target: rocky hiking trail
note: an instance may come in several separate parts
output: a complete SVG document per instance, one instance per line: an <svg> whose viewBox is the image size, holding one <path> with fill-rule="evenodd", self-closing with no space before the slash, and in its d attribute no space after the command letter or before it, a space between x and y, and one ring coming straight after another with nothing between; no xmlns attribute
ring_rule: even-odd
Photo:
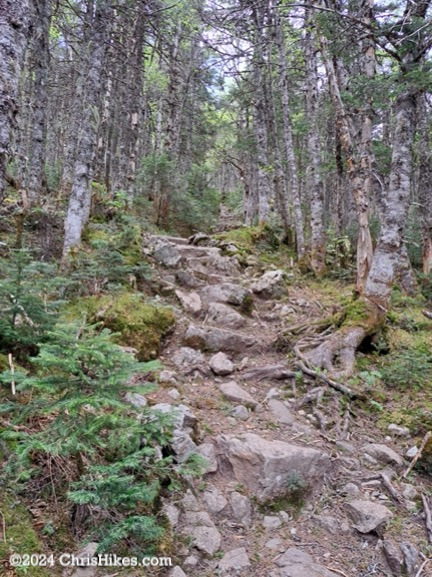
<svg viewBox="0 0 432 577"><path fill-rule="evenodd" d="M431 554L421 497L428 489L426 476L403 477L411 460L405 453L415 444L407 429L390 425L387 435L373 425L372 418L350 396L351 390L336 391L330 380L307 367L302 351L319 344L330 334L331 327L317 335L307 328L335 311L321 303L314 292L287 281L287 272L266 269L251 255L240 265L235 246L200 235L188 239L148 235L143 249L155 266L153 284L162 302L170 303L176 312L177 324L161 352L160 388L145 399L131 393L131 403L149 402L158 410L175 414L176 429L171 449L178 463L195 451L207 459L206 474L190 481L190 487L181 499L166 501L163 508L173 528L176 567L166 573L174 577L247 576L290 577L364 577L375 575L421 577L432 574ZM289 327L295 341L283 337Z"/></svg>

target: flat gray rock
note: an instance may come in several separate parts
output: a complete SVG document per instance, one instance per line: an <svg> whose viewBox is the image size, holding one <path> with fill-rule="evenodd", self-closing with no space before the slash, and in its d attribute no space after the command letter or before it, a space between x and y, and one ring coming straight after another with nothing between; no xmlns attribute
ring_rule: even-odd
<svg viewBox="0 0 432 577"><path fill-rule="evenodd" d="M204 365L205 361L204 355L199 351L193 348L189 347L182 347L173 354L172 361L176 367L181 368L189 368L196 365Z"/></svg>
<svg viewBox="0 0 432 577"><path fill-rule="evenodd" d="M234 330L242 328L246 325L246 319L238 312L230 306L226 304L216 302L212 302L208 304L207 317L208 322L221 328L229 328Z"/></svg>
<svg viewBox="0 0 432 577"><path fill-rule="evenodd" d="M280 573L281 577L340 577L340 575L313 561L313 557L307 553L295 547L291 547L276 559L276 564L280 569Z"/></svg>
<svg viewBox="0 0 432 577"><path fill-rule="evenodd" d="M245 390L241 387L234 381L230 381L222 384L219 388L225 398L231 401L239 403L247 407L255 408L258 404L257 401Z"/></svg>
<svg viewBox="0 0 432 577"><path fill-rule="evenodd" d="M249 433L242 435L219 435L216 440L220 458L226 459L231 467L234 478L245 486L260 500L278 496L287 491L287 487L295 483L300 485L309 487L322 482L325 474L329 471L331 464L329 456L324 452L317 449L289 444L281 441L269 441L255 434Z"/></svg>
<svg viewBox="0 0 432 577"><path fill-rule="evenodd" d="M392 449L387 446L382 444L371 443L362 447L362 452L366 453L374 458L378 461L387 464L401 466L403 465L403 460L401 456Z"/></svg>
<svg viewBox="0 0 432 577"><path fill-rule="evenodd" d="M197 315L197 314L201 313L202 309L202 303L201 298L197 292L186 293L176 289L175 293L181 304L186 312Z"/></svg>
<svg viewBox="0 0 432 577"><path fill-rule="evenodd" d="M283 424L290 425L294 425L295 419L293 415L283 402L277 399L273 399L268 400L268 405L270 410L277 421Z"/></svg>
<svg viewBox="0 0 432 577"><path fill-rule="evenodd" d="M393 513L385 506L379 503L371 501L357 499L346 504L347 511L353 523L353 527L362 533L368 533L373 531L382 532L387 522L393 517Z"/></svg>
<svg viewBox="0 0 432 577"><path fill-rule="evenodd" d="M216 352L240 353L259 348L259 340L255 337L250 335L219 328L204 326L196 326L192 324L188 328L184 340L184 345L205 351Z"/></svg>
<svg viewBox="0 0 432 577"><path fill-rule="evenodd" d="M238 571L242 569L250 566L250 561L246 549L242 547L227 552L219 563L219 569L223 571Z"/></svg>

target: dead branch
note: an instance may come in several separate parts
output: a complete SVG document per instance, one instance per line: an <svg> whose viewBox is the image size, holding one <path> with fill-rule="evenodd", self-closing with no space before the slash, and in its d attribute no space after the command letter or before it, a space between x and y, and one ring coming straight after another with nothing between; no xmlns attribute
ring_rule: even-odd
<svg viewBox="0 0 432 577"><path fill-rule="evenodd" d="M423 561L423 562L415 576L416 577L420 577L423 571L426 566L432 559L432 558L428 558Z"/></svg>
<svg viewBox="0 0 432 577"><path fill-rule="evenodd" d="M432 431L428 431L430 432L427 432L423 439L419 449L418 451L412 460L410 464L402 476L402 478L406 478L413 468L421 456L424 449L428 441L431 437L432 435Z"/></svg>
<svg viewBox="0 0 432 577"><path fill-rule="evenodd" d="M388 477L385 472L382 472L380 476L383 484L391 496L396 502L401 503L402 499Z"/></svg>
<svg viewBox="0 0 432 577"><path fill-rule="evenodd" d="M15 368L13 362L12 354L10 352L8 355L8 361L11 373L14 374L15 372ZM16 391L15 380L12 380L11 383L11 389L12 395L16 395Z"/></svg>
<svg viewBox="0 0 432 577"><path fill-rule="evenodd" d="M0 515L2 519L2 526L3 542L5 543L7 542L6 535L6 524L5 517L2 511L0 511Z"/></svg>
<svg viewBox="0 0 432 577"><path fill-rule="evenodd" d="M251 369L240 374L239 378L243 380L254 380L259 382L263 380L283 380L288 379L295 378L296 373L292 371L287 369L284 365L280 364L278 365L270 365L262 367Z"/></svg>
<svg viewBox="0 0 432 577"><path fill-rule="evenodd" d="M432 545L432 516L427 498L423 493L422 495L422 501L425 513L425 524L428 536L428 540Z"/></svg>

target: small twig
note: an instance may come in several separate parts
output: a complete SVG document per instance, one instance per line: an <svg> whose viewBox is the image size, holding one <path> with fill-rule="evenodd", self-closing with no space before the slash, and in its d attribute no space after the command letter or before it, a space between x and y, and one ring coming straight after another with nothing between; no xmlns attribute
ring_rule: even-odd
<svg viewBox="0 0 432 577"><path fill-rule="evenodd" d="M6 524L4 515L2 511L0 509L0 515L2 519L2 524L3 542L5 543L7 542L6 537Z"/></svg>
<svg viewBox="0 0 432 577"><path fill-rule="evenodd" d="M420 447L418 451L412 460L410 464L402 476L402 478L406 478L413 468L421 456L424 449L428 441L431 437L432 436L432 432L430 431L428 432L427 432L423 439Z"/></svg>
<svg viewBox="0 0 432 577"><path fill-rule="evenodd" d="M344 572L338 569L331 567L326 566L326 570L327 569L330 571L335 572L343 576L344 577L348 577L348 575Z"/></svg>
<svg viewBox="0 0 432 577"><path fill-rule="evenodd" d="M11 373L14 374L15 372L15 368L13 362L12 354L10 352L8 355L8 361ZM11 389L12 395L16 395L16 385L14 380L12 380L11 383Z"/></svg>
<svg viewBox="0 0 432 577"><path fill-rule="evenodd" d="M429 541L432 545L432 517L427 498L423 493L422 496L422 501L425 513L425 523Z"/></svg>
<svg viewBox="0 0 432 577"><path fill-rule="evenodd" d="M416 577L420 577L425 567L432 559L432 558L427 558L429 559L425 559L419 569L415 576Z"/></svg>

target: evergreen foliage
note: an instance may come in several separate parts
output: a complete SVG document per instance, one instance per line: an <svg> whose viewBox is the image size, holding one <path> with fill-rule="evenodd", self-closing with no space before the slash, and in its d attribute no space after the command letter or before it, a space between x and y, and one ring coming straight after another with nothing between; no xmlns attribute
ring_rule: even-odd
<svg viewBox="0 0 432 577"><path fill-rule="evenodd" d="M65 325L58 326L48 334L49 340L41 345L39 355L32 360L37 372L30 376L20 373L2 372L1 379L4 384L15 379L19 395L0 405L0 411L8 413L13 425L1 433L1 438L12 447L5 471L9 481L24 483L32 490L40 490L39 483L46 473L44 466L48 459L55 469L50 481L57 495L62 495L71 511L78 506L86 506L85 527L101 543L100 548L106 550L125 538L143 551L162 536L163 530L155 517L157 501L164 479L181 478L182 471L173 464L170 457L161 458L160 447L168 445L172 432L171 417L145 407L138 410L125 401L129 379L136 373L147 373L157 367L156 363L139 363L119 346L113 343L110 331L92 326ZM152 389L152 384L133 387L133 392L145 393ZM184 471L190 474L190 467Z"/></svg>
<svg viewBox="0 0 432 577"><path fill-rule="evenodd" d="M12 352L19 357L24 355L29 351L34 354L37 350L37 343L44 338L46 331L53 327L56 319L56 313L61 303L56 297L59 286L64 284L64 279L57 276L57 265L33 260L30 251L23 249L10 251L9 258L0 258L0 350L6 352Z"/></svg>

